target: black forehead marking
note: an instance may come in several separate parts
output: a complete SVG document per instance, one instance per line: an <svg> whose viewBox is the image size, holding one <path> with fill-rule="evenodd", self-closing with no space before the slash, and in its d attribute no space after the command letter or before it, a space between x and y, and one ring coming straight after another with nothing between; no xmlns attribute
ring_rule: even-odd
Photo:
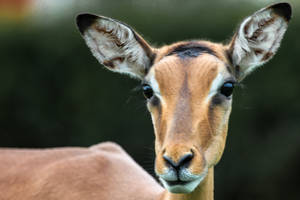
<svg viewBox="0 0 300 200"><path fill-rule="evenodd" d="M216 53L210 48L207 46L199 43L191 42L192 43L183 44L176 47L165 56L176 55L182 59L196 57L204 53L207 53L213 55L217 57Z"/></svg>

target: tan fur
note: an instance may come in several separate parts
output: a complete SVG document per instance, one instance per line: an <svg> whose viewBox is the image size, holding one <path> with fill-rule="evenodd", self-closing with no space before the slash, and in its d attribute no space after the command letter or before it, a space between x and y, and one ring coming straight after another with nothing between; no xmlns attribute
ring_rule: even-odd
<svg viewBox="0 0 300 200"><path fill-rule="evenodd" d="M157 199L162 191L162 187L147 173L138 165L132 159L122 148L115 144L109 142L87 148L63 148L39 150L14 150L10 149L0 151L1 158L0 171L0 200L42 200L82 200L86 199L91 200L118 200L130 199L134 200L147 199L152 200ZM143 191L143 193L136 192Z"/></svg>
<svg viewBox="0 0 300 200"><path fill-rule="evenodd" d="M190 58L182 59L175 55L165 57L166 54L179 45L183 44L183 42L165 47L158 51L158 56L154 65L151 70L155 71L155 77L159 85L163 100L160 107L160 115L158 111L154 112L155 108L150 108L154 116L156 135L156 149L157 155L166 153L170 157L176 162L183 155L188 152L191 146L195 147L193 152L197 155L191 166L195 174L199 174L203 169L201 163L211 159L212 158L203 159L203 155L213 141L215 137L220 137L216 130L220 120L224 120L223 115L229 109L226 107L217 107L210 111L209 106L209 102L205 101L209 91L212 82L219 72L228 73L226 67L227 60L225 56L225 49L222 45L209 43L209 42L200 41L197 43L207 45L216 52L219 58L205 53L195 58ZM162 172L165 165L163 159L157 159L157 171ZM185 79L187 80L186 92L182 91ZM225 133L226 125L220 131ZM227 134L222 134L224 141ZM223 149L223 144L218 146ZM210 119L212 112L214 117ZM221 152L224 150L216 150Z"/></svg>
<svg viewBox="0 0 300 200"><path fill-rule="evenodd" d="M209 172L205 180L198 187L195 191L188 195L184 194L179 195L169 193L164 195L164 199L213 199L213 166L219 161L224 149L227 133L227 124L230 112L231 103L227 105L219 105L214 107L210 107L210 101L206 101L212 82L216 77L219 72L230 76L227 67L230 64L225 53L227 48L220 44L215 44L203 41L196 42L208 46L215 51L218 57L205 53L194 58L188 58L182 59L175 55L167 56L170 51L179 46L187 42L182 42L167 46L157 50L157 58L146 79L150 79L154 75L158 83L162 98L161 104L158 108L150 104L149 107L153 119L156 136L156 171L161 174L167 166L162 155L166 155L176 162L184 155L192 149L194 156L188 169L194 174L201 174L207 168L209 168Z"/></svg>

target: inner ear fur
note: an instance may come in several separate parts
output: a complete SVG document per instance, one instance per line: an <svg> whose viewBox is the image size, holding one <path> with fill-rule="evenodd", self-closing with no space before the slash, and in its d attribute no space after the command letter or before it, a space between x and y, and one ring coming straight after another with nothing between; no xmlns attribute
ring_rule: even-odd
<svg viewBox="0 0 300 200"><path fill-rule="evenodd" d="M280 43L286 30L291 17L292 10L290 4L286 3L277 3L262 9L256 12L252 15L246 18L241 24L238 30L234 35L232 40L228 46L227 51L236 75L236 77L239 81L243 79L255 69L270 60L274 56L280 45Z"/></svg>
<svg viewBox="0 0 300 200"><path fill-rule="evenodd" d="M94 15L95 14L79 14L76 19L77 26L87 45L91 50L92 54L96 57L98 61L111 71L127 74L135 78L143 79L153 62L155 55L153 48L136 32L129 26L124 23L107 17Z"/></svg>

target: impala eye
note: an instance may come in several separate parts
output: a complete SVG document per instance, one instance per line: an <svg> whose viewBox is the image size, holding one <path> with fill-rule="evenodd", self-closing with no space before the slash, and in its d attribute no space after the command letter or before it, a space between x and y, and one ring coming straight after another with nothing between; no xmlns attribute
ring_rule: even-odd
<svg viewBox="0 0 300 200"><path fill-rule="evenodd" d="M234 83L232 82L225 82L220 89L220 93L225 96L228 97L232 95L234 87Z"/></svg>
<svg viewBox="0 0 300 200"><path fill-rule="evenodd" d="M150 99L153 95L153 91L151 87L152 86L150 86L147 84L143 84L142 87L144 96L146 97L144 98Z"/></svg>

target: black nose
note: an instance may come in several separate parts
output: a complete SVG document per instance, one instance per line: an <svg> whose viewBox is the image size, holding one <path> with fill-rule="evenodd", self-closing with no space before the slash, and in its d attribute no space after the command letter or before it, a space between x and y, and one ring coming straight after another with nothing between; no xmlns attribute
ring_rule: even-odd
<svg viewBox="0 0 300 200"><path fill-rule="evenodd" d="M193 153L188 153L184 155L176 162L174 162L171 158L166 155L163 155L163 157L167 165L170 165L168 166L172 167L177 170L181 168L182 167L188 167L188 165L189 165L191 161L194 156Z"/></svg>

